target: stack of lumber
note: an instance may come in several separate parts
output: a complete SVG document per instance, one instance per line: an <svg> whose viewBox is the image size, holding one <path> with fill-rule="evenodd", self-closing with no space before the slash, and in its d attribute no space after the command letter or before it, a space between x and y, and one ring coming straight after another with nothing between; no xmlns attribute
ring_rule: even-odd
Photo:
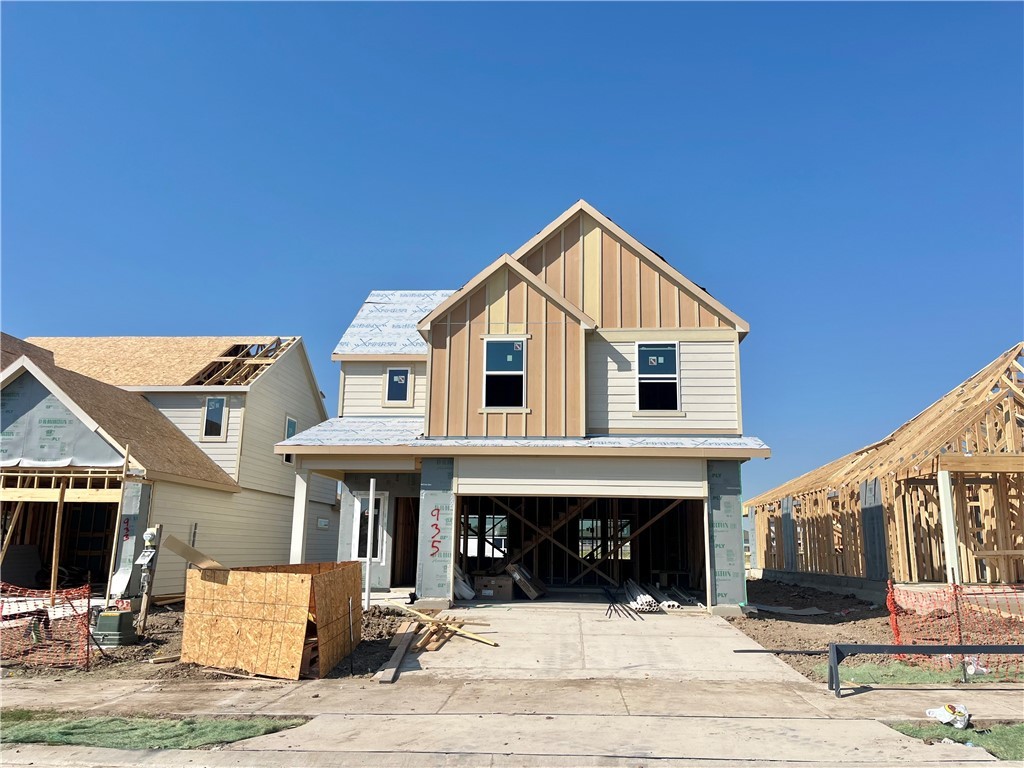
<svg viewBox="0 0 1024 768"><path fill-rule="evenodd" d="M629 600L629 606L638 613L648 613L660 611L660 607L657 601L641 587L638 583L631 579L624 581L623 587Z"/></svg>
<svg viewBox="0 0 1024 768"><path fill-rule="evenodd" d="M658 603L661 609L666 610L677 610L682 608L679 602L666 596L659 588L653 584L649 583L642 586Z"/></svg>
<svg viewBox="0 0 1024 768"><path fill-rule="evenodd" d="M410 652L437 651L453 638L458 635L496 647L497 643L463 629L464 625L490 626L483 622L439 616L437 610L419 612L400 604L386 601L402 609L414 617L400 625L391 642L394 653L387 663L381 668L380 683L393 684L398 676L398 670L406 654Z"/></svg>

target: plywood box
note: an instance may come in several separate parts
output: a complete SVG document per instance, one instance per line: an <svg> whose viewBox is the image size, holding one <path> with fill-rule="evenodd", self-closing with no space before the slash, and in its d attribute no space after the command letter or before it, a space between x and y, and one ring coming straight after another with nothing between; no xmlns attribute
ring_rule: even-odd
<svg viewBox="0 0 1024 768"><path fill-rule="evenodd" d="M474 584L478 599L496 601L507 601L513 599L513 579L508 576L476 576Z"/></svg>
<svg viewBox="0 0 1024 768"><path fill-rule="evenodd" d="M362 610L360 598L361 566L358 562L322 563L247 567L231 569L190 570L187 574L181 661L293 680L299 679L307 639L316 639L319 662L311 674L322 678L355 648L361 636ZM350 642L350 604L352 637Z"/></svg>

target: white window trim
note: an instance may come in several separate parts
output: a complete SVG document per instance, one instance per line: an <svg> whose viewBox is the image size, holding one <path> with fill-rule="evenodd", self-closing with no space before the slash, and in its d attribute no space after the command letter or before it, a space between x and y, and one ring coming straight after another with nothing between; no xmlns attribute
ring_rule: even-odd
<svg viewBox="0 0 1024 768"><path fill-rule="evenodd" d="M680 364L680 343L650 340L635 341L635 347L634 351L635 357L636 374L634 378L635 394L635 410L632 416L644 418L658 416L685 416L682 410L681 379ZM643 411L640 407L640 346L646 345L668 346L673 343L675 347L675 368L674 379L676 383L676 394L677 406L676 410L667 411L663 409ZM647 374L642 377L648 380L656 379L665 380L673 378L666 374Z"/></svg>
<svg viewBox="0 0 1024 768"><path fill-rule="evenodd" d="M383 378L382 407L411 407L414 403L414 372L412 366L397 366L393 367L387 367ZM388 400L388 389L392 371L405 371L407 375L407 398L403 401L398 401Z"/></svg>
<svg viewBox="0 0 1024 768"><path fill-rule="evenodd" d="M199 428L199 438L201 442L227 442L229 418L229 402L227 397L222 395L209 396L204 399ZM214 399L218 399L223 400L221 431L219 435L205 435L207 410L210 400Z"/></svg>
<svg viewBox="0 0 1024 768"><path fill-rule="evenodd" d="M479 413L529 413L527 401L527 390L528 346L527 341L528 335L487 335L482 337L484 342L483 373L481 384L481 401L483 405ZM522 395L522 406L488 406L486 402L486 384L488 375L522 375L523 390ZM521 374L518 372L502 371L488 372L487 367L487 344L491 341L523 341L523 369Z"/></svg>
<svg viewBox="0 0 1024 768"><path fill-rule="evenodd" d="M372 559L373 564L385 565L388 561L387 556L390 545L387 529L389 505L389 492L383 492L377 491L376 498L380 500L380 524L378 529L375 533L375 540L379 540L379 550L380 556ZM358 551L361 515L360 511L362 503L368 502L369 496L368 492L353 493L354 501L353 528L351 554L354 561L365 561L365 555L360 558ZM368 519L373 519L371 514Z"/></svg>
<svg viewBox="0 0 1024 768"><path fill-rule="evenodd" d="M296 435L298 432L298 421L295 417L285 414L284 440L290 439L288 435L288 422L291 421L295 423L295 427ZM295 466L294 454L282 454L282 462L290 466Z"/></svg>

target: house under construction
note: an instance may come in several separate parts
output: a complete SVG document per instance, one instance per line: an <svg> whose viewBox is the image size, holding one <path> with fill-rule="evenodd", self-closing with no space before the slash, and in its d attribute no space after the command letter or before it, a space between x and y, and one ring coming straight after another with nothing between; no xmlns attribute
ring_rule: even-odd
<svg viewBox="0 0 1024 768"><path fill-rule="evenodd" d="M767 576L801 574L883 581L1018 584L1024 580L1024 343L1017 344L969 379L883 439L745 502L745 512L753 516L758 563Z"/></svg>

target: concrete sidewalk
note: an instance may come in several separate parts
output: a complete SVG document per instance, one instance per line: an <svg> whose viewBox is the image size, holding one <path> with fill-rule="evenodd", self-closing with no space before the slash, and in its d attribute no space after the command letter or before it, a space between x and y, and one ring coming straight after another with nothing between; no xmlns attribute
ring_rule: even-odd
<svg viewBox="0 0 1024 768"><path fill-rule="evenodd" d="M471 628L502 643L497 649L459 637L436 653L423 653L407 661L397 683L384 686L369 678L292 682L227 678L219 681L46 679L4 679L2 706L82 711L98 715L299 715L314 718L302 727L213 750L135 752L84 748L4 745L0 763L17 766L272 766L507 766L721 766L964 765L994 760L985 751L956 745L927 745L886 728L883 719L924 719L924 710L950 702L965 704L977 720L1024 718L1024 685L995 685L852 688L839 700L821 684L813 684L770 654L734 654L732 649L758 647L725 621L705 615L657 615L638 620L608 618L602 605L549 603L474 607L471 617L491 625Z"/></svg>

